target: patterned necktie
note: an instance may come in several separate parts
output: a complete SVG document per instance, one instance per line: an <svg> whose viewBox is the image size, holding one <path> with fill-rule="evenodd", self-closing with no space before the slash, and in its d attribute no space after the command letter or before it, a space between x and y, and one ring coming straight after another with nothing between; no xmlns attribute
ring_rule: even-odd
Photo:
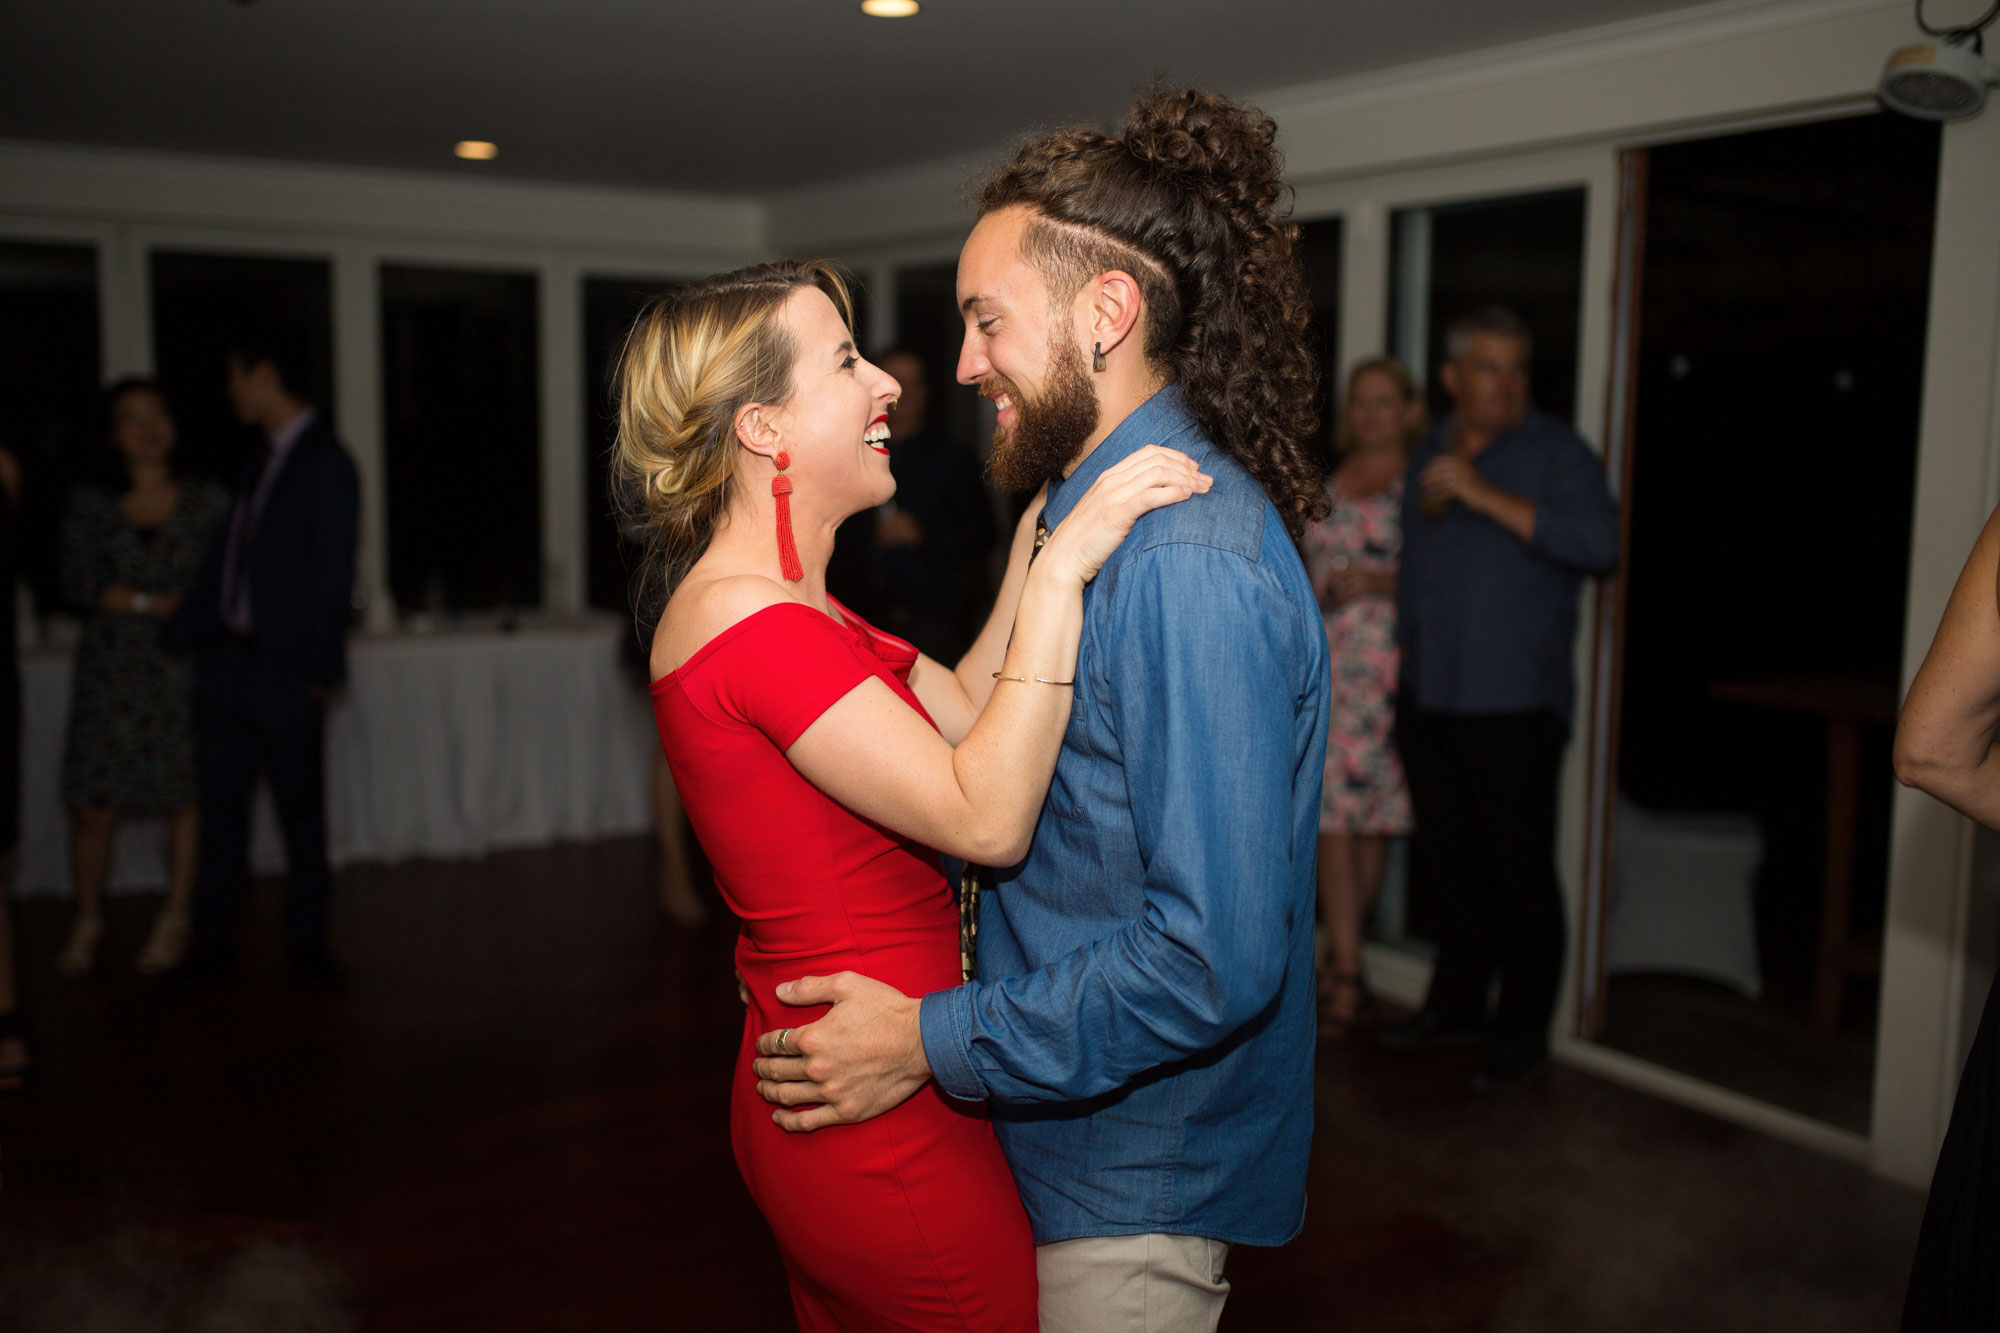
<svg viewBox="0 0 2000 1333"><path fill-rule="evenodd" d="M967 862L962 869L958 892L959 926L962 981L968 983L975 978L976 970L979 897L983 891L991 886L992 868ZM1043 516L1037 515L1035 536L1029 564L1040 552L1050 534Z"/></svg>

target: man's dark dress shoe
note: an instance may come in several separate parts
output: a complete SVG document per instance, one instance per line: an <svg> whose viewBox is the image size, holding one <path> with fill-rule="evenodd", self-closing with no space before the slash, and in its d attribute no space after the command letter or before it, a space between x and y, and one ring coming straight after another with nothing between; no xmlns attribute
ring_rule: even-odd
<svg viewBox="0 0 2000 1333"><path fill-rule="evenodd" d="M1478 1044L1484 1036L1481 1027L1476 1024L1448 1021L1440 1014L1421 1012L1410 1019L1378 1028L1373 1035L1373 1043L1382 1050L1396 1052L1418 1052L1464 1047Z"/></svg>

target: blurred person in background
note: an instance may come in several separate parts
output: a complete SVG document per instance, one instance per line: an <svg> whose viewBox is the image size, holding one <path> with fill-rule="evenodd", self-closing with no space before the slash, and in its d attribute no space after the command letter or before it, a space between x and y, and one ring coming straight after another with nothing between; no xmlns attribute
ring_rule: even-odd
<svg viewBox="0 0 2000 1333"><path fill-rule="evenodd" d="M902 395L889 409L890 463L898 485L894 498L874 512L871 544L878 588L883 598L886 627L937 660L956 661L969 647L992 596L987 571L996 535L991 496L981 480L979 460L967 445L931 425L928 368L916 350L894 346L880 354L876 363L902 386Z"/></svg>
<svg viewBox="0 0 2000 1333"><path fill-rule="evenodd" d="M1909 689L1895 739L1894 765L1898 777L1991 829L2000 830L2000 751L1996 751L1996 731L2000 731L2000 510L1987 519L1950 598L1933 643ZM2000 987L1991 988L1964 1071L1936 1166L1916 1249L1901 1327L1904 1333L1956 1333L2000 1328Z"/></svg>
<svg viewBox="0 0 2000 1333"><path fill-rule="evenodd" d="M1452 323L1440 378L1455 407L1415 448L1406 479L1397 614L1403 649L1397 732L1413 802L1416 855L1437 907L1438 953L1425 1003L1416 1018L1375 1033L1385 1049L1411 1051L1466 1044L1484 1048L1472 1085L1488 1092L1517 1084L1544 1068L1565 950L1566 924L1555 850L1559 782L1575 695L1572 660L1583 580L1612 571L1619 553L1619 514L1600 458L1573 429L1534 408L1529 397L1530 330L1513 312L1489 307Z"/></svg>
<svg viewBox="0 0 2000 1333"><path fill-rule="evenodd" d="M15 619L10 605L0 619L0 866L11 872L12 853L18 842L21 709ZM0 877L0 1092L19 1090L26 1082L29 1060L18 1007L14 963L14 946L6 880ZM16 554L18 521L21 511L21 471L13 453L0 448L0 588L6 588L11 603L17 581Z"/></svg>
<svg viewBox="0 0 2000 1333"><path fill-rule="evenodd" d="M1323 615L1333 667L1333 689L1318 842L1317 884L1326 942L1319 973L1321 1035L1336 1039L1347 1036L1369 1003L1362 965L1362 930L1381 886L1389 838L1411 831L1410 797L1392 736L1399 661L1394 597L1402 545L1401 513L1407 452L1425 421L1422 400L1410 371L1393 357L1376 357L1352 368L1342 404L1335 470L1327 485L1332 507L1326 518L1307 526L1300 547Z"/></svg>
<svg viewBox="0 0 2000 1333"><path fill-rule="evenodd" d="M188 606L187 630L195 645L195 703L201 846L194 905L194 951L188 962L193 981L220 981L234 971L237 909L248 875L252 799L260 773L268 780L285 844L285 944L293 976L312 985L336 986L345 979L328 943L330 881L324 787L325 710L347 679L345 636L352 595L359 509L358 473L349 453L305 396L305 363L298 349L280 341L250 340L234 344L226 356L226 389L238 420L261 431L261 446L247 459L232 510Z"/></svg>
<svg viewBox="0 0 2000 1333"><path fill-rule="evenodd" d="M198 575L230 502L222 487L209 480L183 476L175 465L176 422L162 389L149 379L129 378L112 385L104 397L108 446L104 477L76 489L63 522L60 573L65 598L84 618L76 652L61 793L70 815L71 872L77 912L56 966L67 977L89 973L105 929L103 907L116 822L123 815L165 814L169 819L168 894L136 965L151 975L177 966L187 949L198 834L192 706L192 664L162 647L162 629Z"/></svg>

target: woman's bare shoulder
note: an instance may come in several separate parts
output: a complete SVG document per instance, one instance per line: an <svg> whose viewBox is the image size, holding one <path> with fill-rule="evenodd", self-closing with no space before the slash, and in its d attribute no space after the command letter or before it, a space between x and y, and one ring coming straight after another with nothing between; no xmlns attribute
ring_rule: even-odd
<svg viewBox="0 0 2000 1333"><path fill-rule="evenodd" d="M778 581L756 574L732 574L709 578L692 575L669 598L654 636L650 660L651 677L657 679L678 668L708 643L748 617L777 604L799 604Z"/></svg>

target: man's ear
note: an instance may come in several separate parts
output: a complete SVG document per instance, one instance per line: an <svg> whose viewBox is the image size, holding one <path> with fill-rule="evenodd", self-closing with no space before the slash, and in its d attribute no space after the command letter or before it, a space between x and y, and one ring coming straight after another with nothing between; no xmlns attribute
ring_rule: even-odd
<svg viewBox="0 0 2000 1333"><path fill-rule="evenodd" d="M775 420L775 413L768 404L750 403L739 409L734 421L735 434L743 448L764 457L774 459L781 447L782 434Z"/></svg>
<svg viewBox="0 0 2000 1333"><path fill-rule="evenodd" d="M1107 355L1120 346L1138 325L1143 313L1143 299L1139 285L1130 274L1122 270L1109 270L1086 285L1083 295L1087 303L1084 318L1086 340Z"/></svg>
<svg viewBox="0 0 2000 1333"><path fill-rule="evenodd" d="M1441 366L1439 372L1440 379L1448 395L1456 400L1460 387L1459 383L1458 368L1455 362L1448 361Z"/></svg>

